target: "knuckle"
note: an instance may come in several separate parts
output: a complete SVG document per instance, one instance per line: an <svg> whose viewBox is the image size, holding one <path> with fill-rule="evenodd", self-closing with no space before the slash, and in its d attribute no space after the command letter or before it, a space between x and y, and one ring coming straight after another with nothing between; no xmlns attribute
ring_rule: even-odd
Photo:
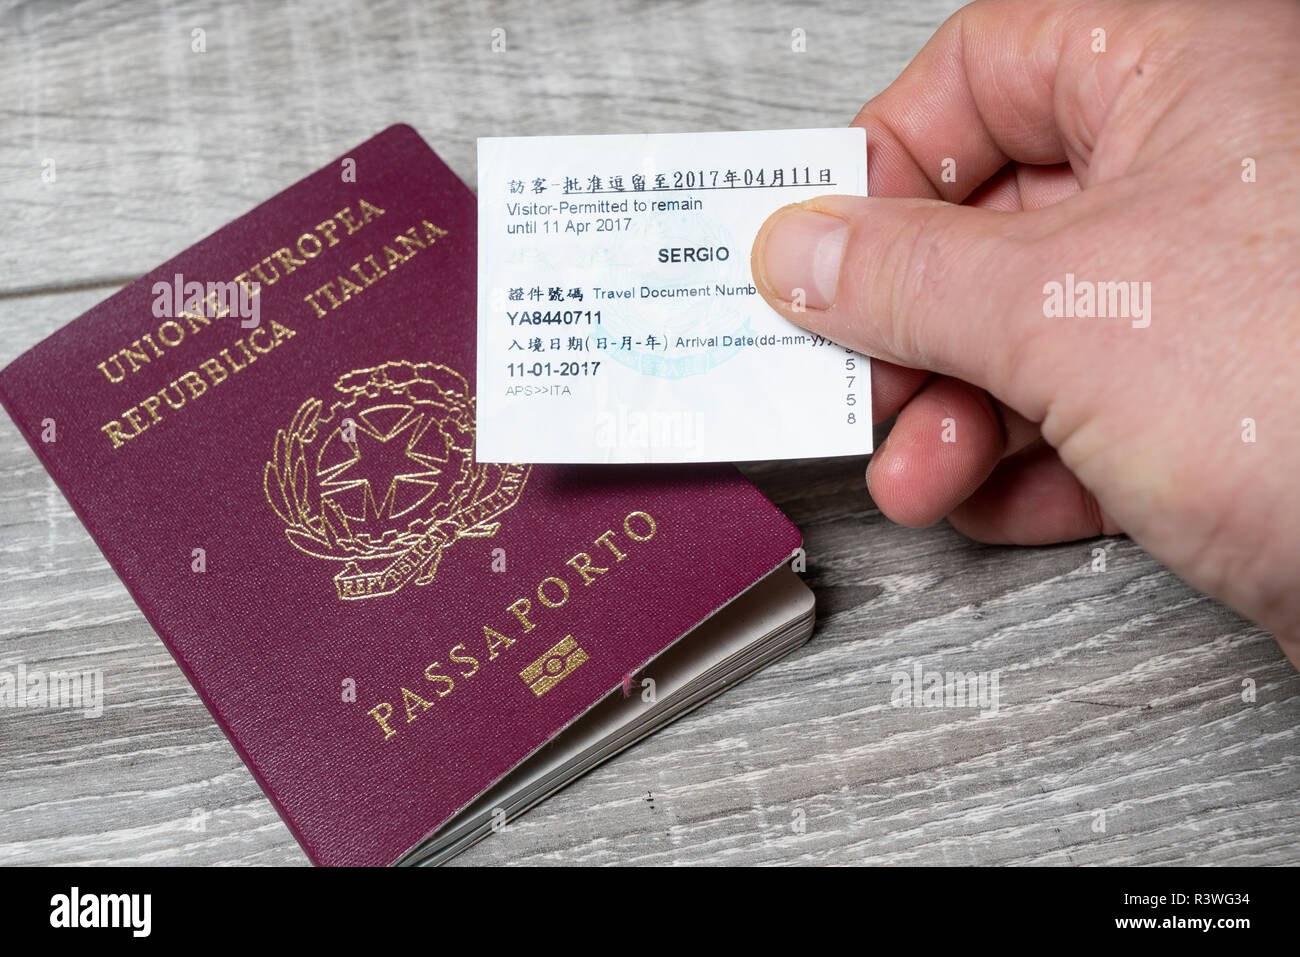
<svg viewBox="0 0 1300 957"><path fill-rule="evenodd" d="M895 232L882 250L881 269L877 281L886 320L883 330L891 346L898 355L923 365L932 358L923 324L926 310L937 294L944 275L942 241L937 224L943 211L941 206L918 208L913 215L902 217Z"/></svg>

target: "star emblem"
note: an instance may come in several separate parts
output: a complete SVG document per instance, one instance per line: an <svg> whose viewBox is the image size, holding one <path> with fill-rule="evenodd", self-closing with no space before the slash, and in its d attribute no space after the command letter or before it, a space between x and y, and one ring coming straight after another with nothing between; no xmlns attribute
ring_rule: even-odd
<svg viewBox="0 0 1300 957"><path fill-rule="evenodd" d="M409 406L388 406L368 410L356 416L355 441L349 444L344 439L341 427L333 451L343 457L330 466L323 465L318 474L323 494L341 506L349 520L389 520L416 508L436 490L447 456L446 444L435 423Z"/></svg>

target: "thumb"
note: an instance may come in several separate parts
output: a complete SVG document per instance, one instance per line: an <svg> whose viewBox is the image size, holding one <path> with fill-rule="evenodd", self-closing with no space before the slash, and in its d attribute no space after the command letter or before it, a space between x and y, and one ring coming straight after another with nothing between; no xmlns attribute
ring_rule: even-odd
<svg viewBox="0 0 1300 957"><path fill-rule="evenodd" d="M756 285L769 304L788 319L847 347L896 364L954 376L983 388L1021 408L1041 407L1047 396L1023 394L1036 377L1025 374L1026 346L1044 327L1043 300L1036 238L1048 210L1010 213L950 204L937 200L828 196L781 208L762 224L750 258Z"/></svg>

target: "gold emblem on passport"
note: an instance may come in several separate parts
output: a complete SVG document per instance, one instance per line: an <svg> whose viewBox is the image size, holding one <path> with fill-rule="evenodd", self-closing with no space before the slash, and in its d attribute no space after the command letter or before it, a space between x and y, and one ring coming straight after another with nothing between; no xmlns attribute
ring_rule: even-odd
<svg viewBox="0 0 1300 957"><path fill-rule="evenodd" d="M590 656L578 646L570 634L544 653L536 660L520 672L520 676L538 698L579 667Z"/></svg>
<svg viewBox="0 0 1300 957"><path fill-rule="evenodd" d="M344 564L334 578L339 599L350 600L393 594L412 581L421 586L433 581L444 550L463 537L492 537L500 527L499 517L517 502L531 470L529 465L478 463L474 461L475 408L465 378L445 365L396 361L347 373L333 387L345 397L326 408L323 400L309 399L300 406L289 426L277 432L272 460L265 465L264 486L268 502L285 525L288 541L305 554Z"/></svg>

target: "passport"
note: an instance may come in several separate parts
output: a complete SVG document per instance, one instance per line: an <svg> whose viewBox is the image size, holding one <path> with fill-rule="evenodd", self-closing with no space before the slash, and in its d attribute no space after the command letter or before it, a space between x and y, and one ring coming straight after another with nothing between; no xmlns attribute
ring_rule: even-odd
<svg viewBox="0 0 1300 957"><path fill-rule="evenodd" d="M394 125L119 291L0 370L0 401L312 861L323 865L382 865L446 860L593 766L805 640L812 628L812 595L787 566L800 544L799 531L731 466L562 467L475 460L475 197L410 127Z"/></svg>

